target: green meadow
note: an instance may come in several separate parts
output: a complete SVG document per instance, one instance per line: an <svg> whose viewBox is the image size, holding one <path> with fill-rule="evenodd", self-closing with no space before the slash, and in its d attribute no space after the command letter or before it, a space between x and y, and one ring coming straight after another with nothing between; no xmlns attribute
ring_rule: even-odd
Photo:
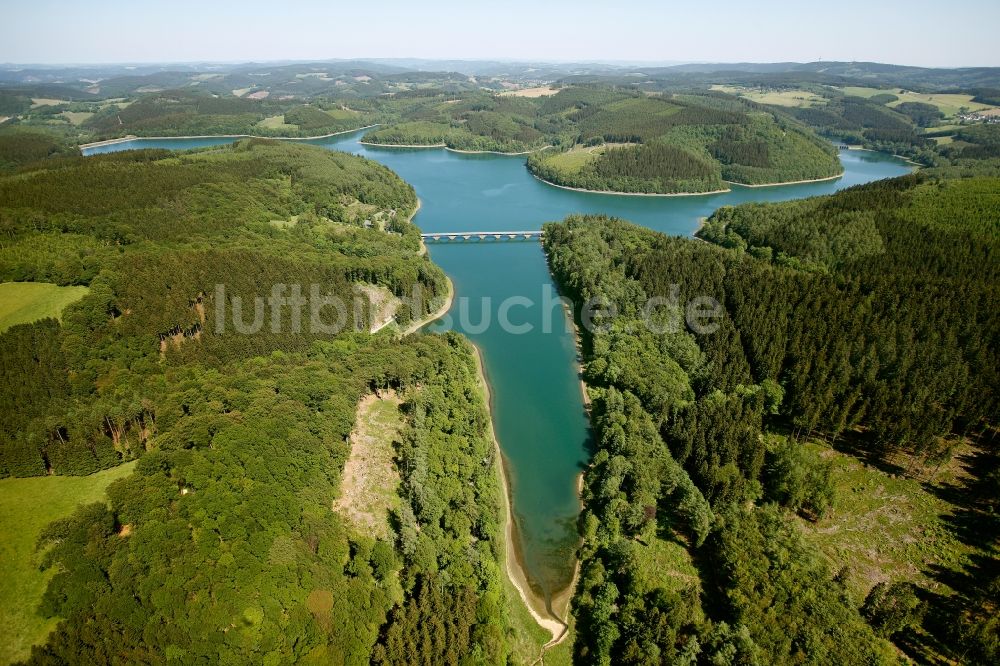
<svg viewBox="0 0 1000 666"><path fill-rule="evenodd" d="M0 283L0 332L18 324L28 323L48 317L59 318L64 308L68 305L82 298L88 291L88 287L78 286L63 287L48 283L12 283Z"/></svg>
<svg viewBox="0 0 1000 666"><path fill-rule="evenodd" d="M952 117L956 115L963 109L970 111L979 111L994 108L990 105L972 101L973 96L968 94L924 93L918 93L901 89L882 89L869 87L848 86L840 88L845 95L869 98L881 94L891 94L897 97L896 101L891 102L886 106L895 107L906 102L916 102L928 104L935 106L947 117Z"/></svg>
<svg viewBox="0 0 1000 666"><path fill-rule="evenodd" d="M132 462L87 476L55 476L0 479L0 532L4 537L0 544L0 559L4 573L0 580L0 623L7 638L0 642L0 665L27 658L33 644L41 643L57 623L57 619L44 619L35 612L52 573L38 570L40 555L34 547L43 528L53 521L68 516L80 505L103 501L109 484L130 474L136 463Z"/></svg>

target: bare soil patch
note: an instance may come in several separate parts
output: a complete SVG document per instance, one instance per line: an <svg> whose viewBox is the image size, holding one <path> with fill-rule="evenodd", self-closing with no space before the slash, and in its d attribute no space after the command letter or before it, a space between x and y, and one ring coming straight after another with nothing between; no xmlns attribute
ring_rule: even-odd
<svg viewBox="0 0 1000 666"><path fill-rule="evenodd" d="M404 424L404 417L400 409L403 400L393 391L386 391L379 394L370 394L363 397L358 405L354 432L350 436L351 451L343 471L340 496L333 502L332 509L343 516L360 531L382 538L390 538L389 512L398 506L400 501L397 490L401 480L395 465L395 444L400 438Z"/></svg>

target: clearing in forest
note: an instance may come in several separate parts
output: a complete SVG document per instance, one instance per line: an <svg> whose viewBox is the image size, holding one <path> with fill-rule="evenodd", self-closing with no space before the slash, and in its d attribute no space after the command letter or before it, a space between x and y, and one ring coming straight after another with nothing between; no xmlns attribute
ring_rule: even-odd
<svg viewBox="0 0 1000 666"><path fill-rule="evenodd" d="M20 282L0 283L0 332L17 324L28 323L48 317L60 318L63 310L66 306L81 299L90 290L86 286L68 286L64 287L48 283Z"/></svg>
<svg viewBox="0 0 1000 666"><path fill-rule="evenodd" d="M859 606L873 586L882 581L913 581L940 593L946 592L939 583L927 576L938 567L948 570L962 570L974 550L961 542L947 521L956 508L933 491L956 482L951 476L964 474L964 467L957 462L934 480L920 480L882 471L846 454L819 443L808 443L808 447L833 464L831 478L835 491L833 507L829 514L815 523L800 521L807 541L818 547L834 571L840 571L844 566L848 590ZM968 453L963 449L956 461L967 457Z"/></svg>
<svg viewBox="0 0 1000 666"><path fill-rule="evenodd" d="M57 618L46 619L36 612L50 579L55 573L54 569L40 571L39 564L42 554L34 548L43 528L53 521L71 515L78 506L105 501L105 489L114 481L129 475L137 463L131 462L86 476L52 476L0 479L0 560L4 573L0 580L0 624L4 629L5 639L0 642L0 665L29 658L31 645L43 643L58 622Z"/></svg>
<svg viewBox="0 0 1000 666"><path fill-rule="evenodd" d="M540 87L525 88L512 91L506 91L501 94L516 97L535 98L554 95L558 93L559 89L554 89L548 86L538 86Z"/></svg>
<svg viewBox="0 0 1000 666"><path fill-rule="evenodd" d="M358 406L354 431L350 435L351 452L343 470L340 496L333 502L333 509L342 515L360 531L382 538L390 537L389 511L398 507L400 500L397 490L401 479L394 464L395 444L400 438L404 425L404 417L400 407L402 400L394 391L385 391L378 395L372 394L363 397Z"/></svg>
<svg viewBox="0 0 1000 666"><path fill-rule="evenodd" d="M711 90L718 90L743 97L758 103L789 107L808 107L825 105L827 100L811 91L800 89L783 89L751 88L740 86L712 85Z"/></svg>

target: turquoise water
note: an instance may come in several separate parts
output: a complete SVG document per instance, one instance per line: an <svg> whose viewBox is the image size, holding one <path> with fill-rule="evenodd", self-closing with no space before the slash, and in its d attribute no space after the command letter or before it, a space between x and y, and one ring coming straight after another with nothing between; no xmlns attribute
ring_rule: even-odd
<svg viewBox="0 0 1000 666"><path fill-rule="evenodd" d="M474 242L430 243L431 256L450 276L456 288L456 303L438 326L462 331L480 347L493 392L493 424L508 462L519 545L525 570L535 591L547 596L564 588L570 582L576 538L575 522L579 509L575 480L588 459L588 421L583 408L573 338L559 305L553 301L554 289L538 242ZM621 217L668 234L685 235L694 231L700 219L719 207L751 201L777 201L831 193L845 187L907 173L909 168L903 161L886 155L862 151L841 151L845 175L836 181L764 188L734 187L731 193L690 197L647 197L591 194L558 189L539 182L526 171L523 157L460 154L440 149L398 149L361 146L358 133L308 141L312 144L362 155L385 164L414 186L423 206L414 221L425 231L529 230L572 213L601 213ZM138 140L89 149L88 154L143 147L182 149L233 142L233 138ZM498 321L506 299L523 296L533 301L533 306L508 302L508 321L514 327L533 326L526 334L504 329Z"/></svg>

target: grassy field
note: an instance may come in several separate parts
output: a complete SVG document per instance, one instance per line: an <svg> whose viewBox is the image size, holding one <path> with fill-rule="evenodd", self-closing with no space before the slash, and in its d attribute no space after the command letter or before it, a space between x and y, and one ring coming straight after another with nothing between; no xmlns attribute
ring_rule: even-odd
<svg viewBox="0 0 1000 666"><path fill-rule="evenodd" d="M920 102L936 106L947 117L954 117L964 108L970 111L977 111L994 108L989 105L971 101L973 96L961 94L925 94L901 91L894 94L901 98L897 101L889 103L888 106L894 107L905 102Z"/></svg>
<svg viewBox="0 0 1000 666"><path fill-rule="evenodd" d="M573 647L575 640L575 623L571 615L569 619L569 627L566 637L559 644L549 648L544 654L544 659L542 663L546 666L572 666L573 662Z"/></svg>
<svg viewBox="0 0 1000 666"><path fill-rule="evenodd" d="M605 146L589 147L577 146L568 151L554 154L546 159L550 164L562 171L571 173L577 172L605 151Z"/></svg>
<svg viewBox="0 0 1000 666"><path fill-rule="evenodd" d="M70 104L70 101L50 98L32 98L32 108L36 108L44 106L56 106L64 104Z"/></svg>
<svg viewBox="0 0 1000 666"><path fill-rule="evenodd" d="M721 91L740 96L758 103L789 107L808 107L826 104L826 100L822 97L806 90L768 90L754 89L737 86L713 85L712 89Z"/></svg>
<svg viewBox="0 0 1000 666"><path fill-rule="evenodd" d="M627 146L628 144L607 143L602 145L589 147L580 145L574 147L568 151L554 154L548 158L548 163L563 171L570 173L575 173L609 149Z"/></svg>
<svg viewBox="0 0 1000 666"><path fill-rule="evenodd" d="M35 551L35 544L42 529L52 521L70 515L78 505L102 501L107 485L131 473L135 462L83 477L56 476L0 479L0 559L4 575L0 579L0 623L5 638L0 639L0 665L27 658L32 644L40 643L56 625L56 620L45 620L35 613L51 574L40 572L37 567L38 555Z"/></svg>
<svg viewBox="0 0 1000 666"><path fill-rule="evenodd" d="M906 102L920 102L935 106L947 117L953 117L958 114L963 107L970 111L977 111L994 108L990 105L973 102L971 95L962 94L920 93L898 89L884 89L850 86L841 88L845 95L869 98L879 94L892 94L900 99L890 102L887 106L894 107Z"/></svg>
<svg viewBox="0 0 1000 666"><path fill-rule="evenodd" d="M349 120L357 118L360 114L358 112L346 109L339 109L333 109L325 110L325 113L337 120Z"/></svg>
<svg viewBox="0 0 1000 666"><path fill-rule="evenodd" d="M505 91L499 94L516 97L535 98L554 95L558 92L558 89L554 89L548 86L539 86L541 87L524 88L519 90Z"/></svg>
<svg viewBox="0 0 1000 666"><path fill-rule="evenodd" d="M27 323L47 317L60 317L63 309L68 305L82 298L88 291L88 287L78 286L62 287L48 283L0 283L0 333L16 324Z"/></svg>
<svg viewBox="0 0 1000 666"><path fill-rule="evenodd" d="M939 584L925 576L933 564L957 571L973 550L958 540L945 522L954 507L927 489L919 480L889 474L821 444L806 444L832 463L835 492L834 507L828 516L815 523L801 522L807 540L817 546L836 572L846 565L848 590L859 605L874 585L884 580L916 582L938 592ZM938 483L963 471L959 464L939 476Z"/></svg>
<svg viewBox="0 0 1000 666"><path fill-rule="evenodd" d="M92 112L79 112L64 111L60 115L64 117L72 124L76 126L81 124L94 115Z"/></svg>
<svg viewBox="0 0 1000 666"><path fill-rule="evenodd" d="M636 551L640 565L639 578L647 591L660 587L679 592L693 585L700 587L700 579L689 552L683 544L671 539L654 538L647 544L636 541Z"/></svg>
<svg viewBox="0 0 1000 666"><path fill-rule="evenodd" d="M507 575L503 575L504 592L508 602L507 606L512 633L510 637L512 651L516 663L529 664L535 662L541 653L543 647L551 638L551 634L537 623L534 619Z"/></svg>
<svg viewBox="0 0 1000 666"><path fill-rule="evenodd" d="M274 129L278 130L283 129L297 129L296 125L285 123L284 115L277 115L265 118L258 123L257 126L263 129Z"/></svg>

